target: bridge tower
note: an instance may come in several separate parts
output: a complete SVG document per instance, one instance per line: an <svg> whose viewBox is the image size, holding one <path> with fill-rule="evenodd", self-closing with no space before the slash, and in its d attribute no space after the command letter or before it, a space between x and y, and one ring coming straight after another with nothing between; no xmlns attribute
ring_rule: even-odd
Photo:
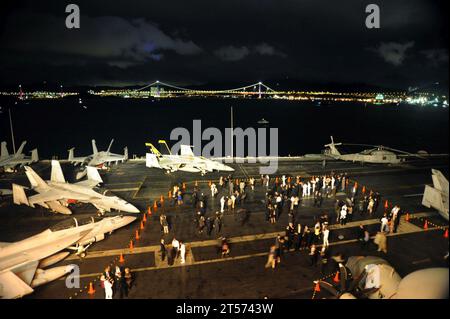
<svg viewBox="0 0 450 319"><path fill-rule="evenodd" d="M258 82L258 98L261 98L261 88L262 82Z"/></svg>

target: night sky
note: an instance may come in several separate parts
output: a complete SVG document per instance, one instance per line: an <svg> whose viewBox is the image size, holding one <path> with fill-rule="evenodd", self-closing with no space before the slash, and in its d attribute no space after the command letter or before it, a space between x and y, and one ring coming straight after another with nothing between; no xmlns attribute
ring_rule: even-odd
<svg viewBox="0 0 450 319"><path fill-rule="evenodd" d="M191 85L215 83L251 83L259 81L297 81L301 83L365 83L379 86L405 89L409 86L424 86L437 81L448 87L448 26L446 1L418 0L375 0L371 1L351 0L340 1L308 0L235 0L220 1L204 0L180 1L169 0L85 1L21 1L3 2L0 17L0 86L7 86L31 83L55 82L67 85L141 85L157 79L182 85ZM381 7L381 29L367 29L365 25L365 7L372 2ZM70 2L79 5L81 13L81 29L67 29L65 25L65 8Z"/></svg>

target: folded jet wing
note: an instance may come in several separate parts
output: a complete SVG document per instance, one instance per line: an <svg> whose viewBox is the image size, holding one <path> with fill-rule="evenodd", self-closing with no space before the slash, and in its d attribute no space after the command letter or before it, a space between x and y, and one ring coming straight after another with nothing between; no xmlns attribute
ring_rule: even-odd
<svg viewBox="0 0 450 319"><path fill-rule="evenodd" d="M432 174L433 186L429 185L425 185L425 188L422 201L422 205L423 205L429 208L433 207L447 220L449 220L449 182L442 173L438 170L432 168Z"/></svg>

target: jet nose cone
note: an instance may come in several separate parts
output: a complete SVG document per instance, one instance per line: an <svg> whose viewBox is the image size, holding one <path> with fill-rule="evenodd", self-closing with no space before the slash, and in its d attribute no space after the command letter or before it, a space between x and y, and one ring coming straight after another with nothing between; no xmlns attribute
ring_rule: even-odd
<svg viewBox="0 0 450 319"><path fill-rule="evenodd" d="M140 213L139 209L138 209L133 205L132 204L128 204L127 207L127 212L134 213Z"/></svg>

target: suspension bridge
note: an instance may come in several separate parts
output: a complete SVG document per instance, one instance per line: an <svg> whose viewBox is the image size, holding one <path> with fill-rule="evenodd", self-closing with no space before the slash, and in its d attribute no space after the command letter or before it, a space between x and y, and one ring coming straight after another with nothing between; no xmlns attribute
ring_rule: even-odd
<svg viewBox="0 0 450 319"><path fill-rule="evenodd" d="M136 95L151 95L157 97L163 95L243 95L256 96L260 98L264 95L271 95L280 93L271 88L262 82L259 82L237 88L225 89L195 89L182 87L163 82L158 80L135 90L129 93Z"/></svg>

